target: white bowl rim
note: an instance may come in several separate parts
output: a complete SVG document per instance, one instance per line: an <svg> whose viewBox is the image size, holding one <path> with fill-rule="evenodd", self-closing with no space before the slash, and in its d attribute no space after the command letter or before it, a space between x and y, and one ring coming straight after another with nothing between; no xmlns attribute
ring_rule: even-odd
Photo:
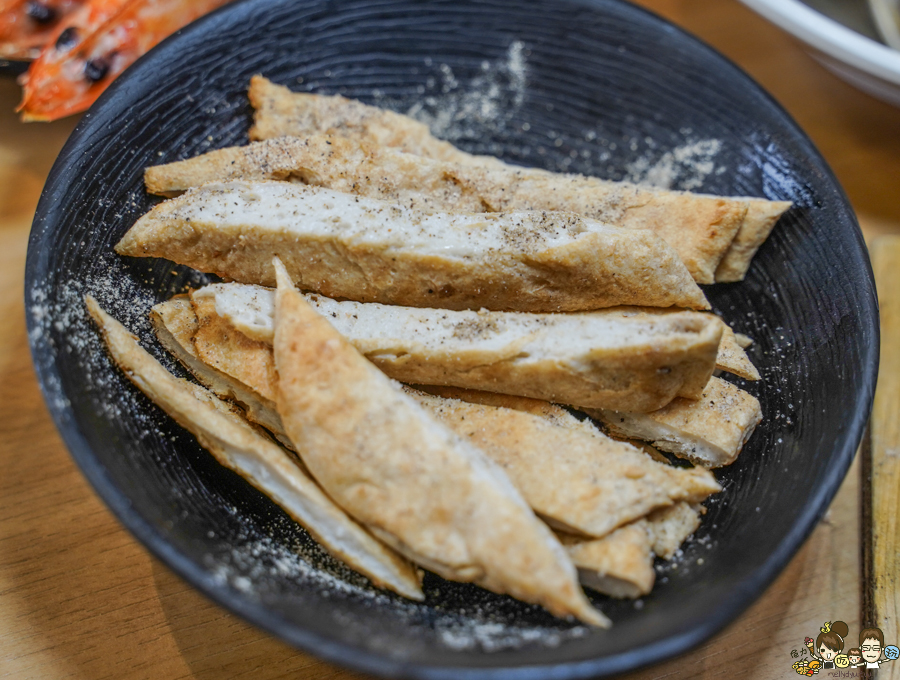
<svg viewBox="0 0 900 680"><path fill-rule="evenodd" d="M900 85L900 52L879 43L848 28L797 0L739 0L744 4L799 39L816 49L862 71L867 72L889 82Z"/></svg>

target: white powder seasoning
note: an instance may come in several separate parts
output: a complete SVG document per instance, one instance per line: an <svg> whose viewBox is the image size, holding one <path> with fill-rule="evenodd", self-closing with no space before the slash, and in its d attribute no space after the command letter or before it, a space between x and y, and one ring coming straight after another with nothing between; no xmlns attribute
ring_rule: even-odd
<svg viewBox="0 0 900 680"><path fill-rule="evenodd" d="M351 598L383 611L390 618L401 621L405 628L420 629L420 636L435 636L440 643L454 650L480 650L490 652L519 648L525 645L537 644L546 647L556 647L568 640L580 638L590 633L590 627L560 621L558 627L517 625L508 623L507 603L488 596L458 612L442 610L426 602L418 603L402 599L372 586L366 579L330 556L316 544L296 541L289 545L271 536L261 536L251 530L241 532L221 555L207 557L206 561L213 583L218 586L227 585L253 599L260 599L265 591L278 587L275 582L285 580L312 587L323 598ZM231 507L224 510L239 522L243 521L237 508ZM277 524L291 521L280 517L269 528L285 530ZM346 624L352 627L361 626L360 622L347 619Z"/></svg>
<svg viewBox="0 0 900 680"><path fill-rule="evenodd" d="M687 142L656 158L656 153L649 151L626 167L627 173L625 180L644 185L664 189L678 188L684 190L698 189L710 174L720 173L725 169L716 165L715 158L722 148L721 140L714 139L701 139Z"/></svg>
<svg viewBox="0 0 900 680"><path fill-rule="evenodd" d="M516 114L523 104L527 85L527 64L528 48L520 41L514 41L509 46L504 57L495 61L484 60L480 66L480 72L465 85L460 85L451 66L439 64L440 83L434 78L429 79L427 88L421 88L422 99L406 109L405 114L427 125L435 136L452 142L464 139L480 139L502 130ZM376 105L400 111L405 107L404 102L394 102L376 96ZM496 155L500 152L500 148L489 150Z"/></svg>
<svg viewBox="0 0 900 680"><path fill-rule="evenodd" d="M591 630L585 626L576 626L567 630L538 627L526 628L495 622L469 619L453 621L439 621L436 628L442 643L448 647L458 650L478 649L489 652L519 648L530 643L538 643L546 647L556 647L568 640L583 637Z"/></svg>
<svg viewBox="0 0 900 680"><path fill-rule="evenodd" d="M271 582L287 579L292 582L312 585L319 593L328 596L339 593L370 599L390 600L387 595L374 589L364 577L331 557L315 543L306 543L298 540L288 544L270 536L256 535L244 529L220 556L207 556L207 566L211 572L215 583L221 585L228 584L247 595L257 598L261 588L270 587ZM241 517L240 510L232 506L223 510L237 522L243 524L247 521ZM277 525L292 522L282 516L272 521L271 529L286 529Z"/></svg>
<svg viewBox="0 0 900 680"><path fill-rule="evenodd" d="M96 274L80 279L71 279L52 289L46 284L40 284L31 292L34 302L28 310L33 325L29 339L35 347L48 346L53 354L62 361L77 361L83 377L83 382L90 390L105 396L100 402L105 415L111 419L118 419L123 412L129 412L140 418L140 411L133 400L133 392L114 389L119 379L109 358L102 340L87 312L84 302L85 295L92 295L104 309L110 311L134 333L145 340L152 335L147 314L155 299L125 272L121 259L112 254L98 258L93 270ZM45 371L49 389L47 393L54 407L63 408L68 407L68 398L64 395L55 371ZM174 360L169 359L168 368L174 366Z"/></svg>

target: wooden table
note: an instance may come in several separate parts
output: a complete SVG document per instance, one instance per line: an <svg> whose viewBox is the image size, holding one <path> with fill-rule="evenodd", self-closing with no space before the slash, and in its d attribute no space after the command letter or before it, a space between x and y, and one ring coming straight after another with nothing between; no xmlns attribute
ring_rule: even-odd
<svg viewBox="0 0 900 680"><path fill-rule="evenodd" d="M0 314L0 542L0 678L242 678L344 678L358 677L286 646L213 605L157 562L117 523L87 485L62 444L44 406L32 369L24 323L22 280L28 232L41 187L55 157L73 127L73 120L46 125L21 125L10 111L18 100L18 88L8 80L0 82ZM791 39L733 0L642 0L638 3L667 17L708 42L746 69L788 110L813 139L843 184L858 214L867 238L900 231L900 111L854 90L822 69ZM791 650L801 648L805 636L814 636L825 620L843 618L854 632L859 630L860 608L859 471L855 464L825 519L778 580L750 610L701 649L628 678L793 677ZM885 631L891 643L900 638L896 629Z"/></svg>

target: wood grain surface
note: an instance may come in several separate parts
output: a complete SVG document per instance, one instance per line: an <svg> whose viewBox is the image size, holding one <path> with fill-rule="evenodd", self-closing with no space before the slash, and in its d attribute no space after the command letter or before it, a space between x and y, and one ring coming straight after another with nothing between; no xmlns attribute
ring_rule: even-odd
<svg viewBox="0 0 900 680"><path fill-rule="evenodd" d="M51 164L76 121L68 120L48 125L20 125L12 112L19 90L12 80L0 82L0 308L0 528L0 678L299 678L304 680L360 677L290 648L213 605L154 560L111 516L87 485L64 448L45 409L32 369L24 322L22 279L30 220ZM790 38L733 0L642 0L638 3L668 18L723 52L757 79L811 136L845 187L868 237L900 233L900 111L858 92L826 72ZM853 634L859 630L861 579L858 469L855 463L824 521L774 584L750 610L704 646L680 658L626 677L631 680L655 678L794 678L792 650L802 651L804 637L815 636L825 620L844 619ZM884 362L881 380L899 380L900 367ZM900 640L896 619L882 626L890 644ZM888 404L888 422L897 425L897 405Z"/></svg>
<svg viewBox="0 0 900 680"><path fill-rule="evenodd" d="M900 458L900 355L896 350L900 343L900 235L878 237L871 245L871 257L879 294L881 325L881 352L880 375L870 425L870 445L865 450L867 457L861 461L866 474L867 493L863 494L863 513L871 523L871 528L864 532L864 579L865 585L863 618L865 625L878 627L890 637L884 643L896 645L896 638L886 631L897 632L900 619L900 594L897 589L900 571ZM900 680L900 661L879 669L879 680Z"/></svg>

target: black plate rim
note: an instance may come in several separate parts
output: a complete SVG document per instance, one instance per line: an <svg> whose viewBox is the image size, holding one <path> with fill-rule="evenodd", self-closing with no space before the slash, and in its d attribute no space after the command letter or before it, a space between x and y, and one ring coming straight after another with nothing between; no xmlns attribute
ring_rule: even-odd
<svg viewBox="0 0 900 680"><path fill-rule="evenodd" d="M29 60L10 59L0 58L0 76L11 78L16 78L27 71L32 62Z"/></svg>
<svg viewBox="0 0 900 680"><path fill-rule="evenodd" d="M31 230L26 261L25 294L26 321L34 369L49 412L67 448L94 489L118 520L153 554L212 601L287 642L337 665L385 677L419 680L543 680L548 677L577 679L607 676L646 667L684 653L706 641L743 613L770 585L816 527L846 475L864 433L872 406L879 359L880 333L873 275L861 231L846 196L830 167L807 136L782 106L740 67L706 43L654 13L623 0L611 0L649 18L719 58L772 106L794 130L827 179L854 230L860 257L854 283L867 289L866 304L858 312L867 329L872 330L860 347L861 361L865 366L861 392L864 398L858 402L841 440L837 442L827 477L776 549L753 576L736 585L714 614L684 633L666 638L642 649L608 655L585 661L547 665L479 668L434 666L398 661L326 638L311 630L297 628L227 586L215 585L202 568L174 549L131 505L127 497L113 485L74 421L72 409L57 398L65 396L54 389L50 351L36 343L32 292L41 263L41 242L51 234L48 218L58 198L63 198L66 172L84 151L82 143L98 120L122 97L127 99L130 80L140 75L140 68L171 51L178 51L181 41L208 28L220 18L266 0L239 0L221 8L174 34L141 58L107 89L79 122L57 158L45 184ZM599 9L602 0L568 0L575 4Z"/></svg>

